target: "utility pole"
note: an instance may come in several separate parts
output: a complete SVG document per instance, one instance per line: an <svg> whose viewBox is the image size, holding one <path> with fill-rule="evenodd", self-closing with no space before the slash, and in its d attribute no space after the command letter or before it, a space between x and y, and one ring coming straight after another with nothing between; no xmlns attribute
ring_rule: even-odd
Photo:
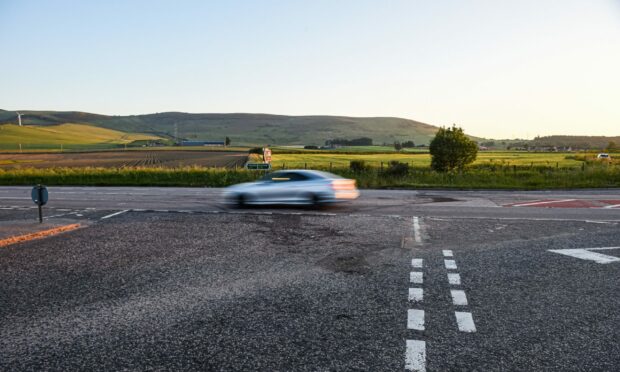
<svg viewBox="0 0 620 372"><path fill-rule="evenodd" d="M175 121L174 126L174 131L175 145L177 145L179 144L178 137L178 125Z"/></svg>

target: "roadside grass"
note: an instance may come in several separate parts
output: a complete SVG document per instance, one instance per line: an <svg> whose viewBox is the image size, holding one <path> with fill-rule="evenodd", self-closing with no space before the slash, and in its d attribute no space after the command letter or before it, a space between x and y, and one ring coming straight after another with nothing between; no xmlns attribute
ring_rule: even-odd
<svg viewBox="0 0 620 372"><path fill-rule="evenodd" d="M356 179L360 188L398 188L405 189L428 188L485 189L551 189L620 187L620 166L596 164L579 167L529 166L490 166L483 164L471 167L461 172L445 173L434 172L427 167L410 167L407 172L399 176L391 175L387 169L373 168L355 172L347 167L332 167L331 171L344 177ZM30 168L0 169L0 185L28 185L41 184L57 186L69 185L90 186L177 186L200 187L224 187L238 183L252 181L262 176L265 172L236 169L195 167L171 168L144 167L124 168L52 168L42 169Z"/></svg>

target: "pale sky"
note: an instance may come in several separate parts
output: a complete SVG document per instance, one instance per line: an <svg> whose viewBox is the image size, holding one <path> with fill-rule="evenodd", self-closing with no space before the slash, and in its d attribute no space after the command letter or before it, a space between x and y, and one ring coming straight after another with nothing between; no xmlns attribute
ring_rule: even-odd
<svg viewBox="0 0 620 372"><path fill-rule="evenodd" d="M2 47L0 108L10 110L72 110L121 115L174 111L197 112L244 112L304 115L393 116L408 118L436 125L458 124L470 134L490 138L508 138L555 134L596 135L620 135L620 0L561 0L467 1L313 0L129 1L62 1L0 0L0 43Z"/></svg>

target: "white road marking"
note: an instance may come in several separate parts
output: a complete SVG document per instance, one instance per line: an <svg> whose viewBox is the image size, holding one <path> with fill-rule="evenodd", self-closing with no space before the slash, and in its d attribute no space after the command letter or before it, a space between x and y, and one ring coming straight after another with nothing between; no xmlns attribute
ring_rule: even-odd
<svg viewBox="0 0 620 372"><path fill-rule="evenodd" d="M473 319L472 314L469 312L455 312L456 319L459 331L464 332L476 332L476 328Z"/></svg>
<svg viewBox="0 0 620 372"><path fill-rule="evenodd" d="M422 241L420 233L420 229L419 218L417 217L413 217L413 225L414 239L417 244L421 244Z"/></svg>
<svg viewBox="0 0 620 372"><path fill-rule="evenodd" d="M602 207L604 209L619 208L620 208L620 204L616 204L614 205L610 205Z"/></svg>
<svg viewBox="0 0 620 372"><path fill-rule="evenodd" d="M453 304L459 306L464 306L468 305L468 303L466 295L464 291L462 290L451 290L451 293Z"/></svg>
<svg viewBox="0 0 620 372"><path fill-rule="evenodd" d="M101 220L110 218L127 212L130 210L123 210L118 212L117 212L107 215L103 217L101 217Z"/></svg>
<svg viewBox="0 0 620 372"><path fill-rule="evenodd" d="M449 284L454 285L461 285L461 281L460 274L456 273L447 273Z"/></svg>
<svg viewBox="0 0 620 372"><path fill-rule="evenodd" d="M446 269L457 269L457 266L455 260L444 260L444 262Z"/></svg>
<svg viewBox="0 0 620 372"><path fill-rule="evenodd" d="M572 249L566 249L548 250L551 252L569 256L577 258L584 260L590 260L600 264L605 264L615 262L619 262L620 258L618 257L603 254L591 251L601 250L620 249L620 247L603 247L599 248Z"/></svg>
<svg viewBox="0 0 620 372"><path fill-rule="evenodd" d="M419 302L423 301L423 289L421 288L409 288L409 301L412 301Z"/></svg>
<svg viewBox="0 0 620 372"><path fill-rule="evenodd" d="M410 282L416 284L422 284L423 282L423 272L411 272L410 275Z"/></svg>
<svg viewBox="0 0 620 372"><path fill-rule="evenodd" d="M453 257L453 251L451 250L444 250L442 251L444 256L445 257Z"/></svg>
<svg viewBox="0 0 620 372"><path fill-rule="evenodd" d="M426 372L426 348L425 341L415 340L406 340L406 348L405 365L405 369L409 371L422 372Z"/></svg>
<svg viewBox="0 0 620 372"><path fill-rule="evenodd" d="M411 263L412 267L417 268L422 268L423 266L423 259L412 259Z"/></svg>
<svg viewBox="0 0 620 372"><path fill-rule="evenodd" d="M419 330L423 330L425 329L424 324L424 310L413 309L409 309L408 312L407 327L408 329Z"/></svg>
<svg viewBox="0 0 620 372"><path fill-rule="evenodd" d="M531 202L519 204L512 205L512 207L516 207L529 206L547 204L557 203L574 201L577 199L564 199L562 200L542 201L535 202Z"/></svg>

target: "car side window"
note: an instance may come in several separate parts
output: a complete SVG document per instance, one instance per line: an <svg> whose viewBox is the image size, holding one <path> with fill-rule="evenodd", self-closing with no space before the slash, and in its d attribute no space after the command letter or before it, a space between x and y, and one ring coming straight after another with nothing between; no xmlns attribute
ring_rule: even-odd
<svg viewBox="0 0 620 372"><path fill-rule="evenodd" d="M309 179L308 177L302 174L298 173L291 172L289 175L290 181L303 181Z"/></svg>

